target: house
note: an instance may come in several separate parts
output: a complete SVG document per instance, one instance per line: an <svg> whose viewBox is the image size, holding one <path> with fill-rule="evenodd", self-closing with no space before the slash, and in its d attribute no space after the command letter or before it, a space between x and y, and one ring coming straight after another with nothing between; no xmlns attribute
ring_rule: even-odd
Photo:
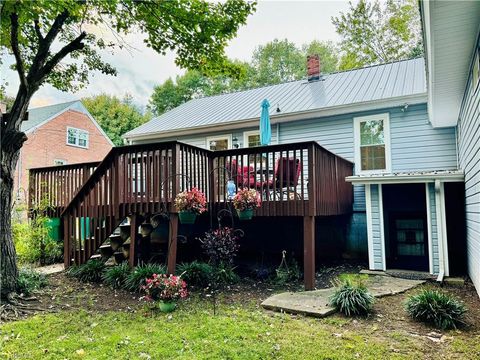
<svg viewBox="0 0 480 360"><path fill-rule="evenodd" d="M311 57L307 68L318 72L309 74L308 79L228 94L192 100L127 133L124 138L131 144L175 139L199 147L215 150L259 146L258 120L261 102L265 97L271 104L272 144L282 144L313 140L330 151L354 163L354 174L346 179L354 185L353 212L350 219L348 245L355 250L368 249L369 268L373 270L402 269L425 271L438 276L448 266L447 239L441 235L445 230L437 214L442 207L445 190L450 201L454 201L457 187L463 185L463 174L457 165L456 132L455 127L437 128L429 121L424 58L401 61L331 74L321 74L319 58ZM442 195L436 193L435 185L442 187Z"/></svg>
<svg viewBox="0 0 480 360"><path fill-rule="evenodd" d="M17 202L25 201L28 188L28 168L49 167L98 161L102 160L111 148L113 144L99 125L80 101L72 101L53 105L29 109L28 114L28 120L22 122L21 129L27 136L27 140L22 147L15 172L14 192Z"/></svg>

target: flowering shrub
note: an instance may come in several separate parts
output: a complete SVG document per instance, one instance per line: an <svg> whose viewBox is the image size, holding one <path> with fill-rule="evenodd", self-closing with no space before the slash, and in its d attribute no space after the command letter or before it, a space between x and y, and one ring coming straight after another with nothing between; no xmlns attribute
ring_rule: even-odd
<svg viewBox="0 0 480 360"><path fill-rule="evenodd" d="M221 263L232 264L234 258L237 254L239 247L238 242L238 237L233 229L228 227L224 227L219 229L206 232L203 238L199 239L201 243L201 246L204 252L209 258L211 263L217 265Z"/></svg>
<svg viewBox="0 0 480 360"><path fill-rule="evenodd" d="M239 211L242 211L250 209L254 209L260 206L261 204L260 194L254 189L243 188L238 191L233 200L234 207Z"/></svg>
<svg viewBox="0 0 480 360"><path fill-rule="evenodd" d="M195 213L200 214L206 211L206 200L205 196L201 191L194 187L190 190L186 190L178 194L175 199L175 205L179 211L191 211Z"/></svg>
<svg viewBox="0 0 480 360"><path fill-rule="evenodd" d="M168 276L164 274L154 274L151 278L146 279L146 284L142 286L142 289L145 293L144 300L151 301L156 301L160 300L167 301L174 301L188 297L188 292L186 286L186 282L179 276L172 275Z"/></svg>

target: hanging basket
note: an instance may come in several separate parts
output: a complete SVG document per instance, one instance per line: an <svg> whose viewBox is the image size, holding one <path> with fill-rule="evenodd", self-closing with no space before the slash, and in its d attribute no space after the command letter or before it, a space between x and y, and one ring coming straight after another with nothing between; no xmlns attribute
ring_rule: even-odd
<svg viewBox="0 0 480 360"><path fill-rule="evenodd" d="M244 210L241 210L243 211L237 210L237 212L238 216L240 220L251 220L253 216L253 209L248 209Z"/></svg>
<svg viewBox="0 0 480 360"><path fill-rule="evenodd" d="M158 303L158 307L161 312L167 313L172 312L174 311L176 307L176 303L173 301L166 301L160 300Z"/></svg>
<svg viewBox="0 0 480 360"><path fill-rule="evenodd" d="M179 219L182 224L194 224L197 216L197 214L191 211L180 211L179 214Z"/></svg>

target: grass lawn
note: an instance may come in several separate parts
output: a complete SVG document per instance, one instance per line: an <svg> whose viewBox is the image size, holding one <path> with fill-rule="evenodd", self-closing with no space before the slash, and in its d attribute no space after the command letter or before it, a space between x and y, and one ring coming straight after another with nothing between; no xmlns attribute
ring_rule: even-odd
<svg viewBox="0 0 480 360"><path fill-rule="evenodd" d="M368 318L351 319L336 315L323 319L317 319L263 311L258 304L265 297L264 290L255 291L250 288L233 289L219 300L218 315L213 315L212 302L197 294L183 302L175 312L166 315L147 311L132 294L122 291L117 292L99 285L83 284L56 274L44 294L40 296L43 304L54 306L55 313L46 313L18 321L0 325L0 359L361 359L480 359L480 333L478 327L480 316L478 297L473 290L461 290L460 294L470 308L470 326L460 331L441 332L444 336L441 340L430 335L433 329L413 321L406 317L402 304L408 294L382 298L377 301L374 314ZM454 293L459 293L459 289L450 289Z"/></svg>

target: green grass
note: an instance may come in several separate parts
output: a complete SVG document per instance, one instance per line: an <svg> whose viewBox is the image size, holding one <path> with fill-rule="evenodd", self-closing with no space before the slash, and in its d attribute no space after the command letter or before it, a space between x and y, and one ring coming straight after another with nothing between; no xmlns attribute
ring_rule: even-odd
<svg viewBox="0 0 480 360"><path fill-rule="evenodd" d="M83 311L74 311L36 316L26 320L5 324L0 327L0 358L13 359L162 359L343 359L421 358L422 347L414 343L413 338L391 339L374 336L370 333L339 328L336 322L278 314L265 313L252 304L245 304L237 306L221 305L218 315L212 316L211 303L196 299L189 299L181 305L179 309L170 315L156 314L145 314L140 305L136 313L111 312L94 314ZM391 353L391 345L401 349L398 353ZM335 336L340 331L343 336Z"/></svg>

